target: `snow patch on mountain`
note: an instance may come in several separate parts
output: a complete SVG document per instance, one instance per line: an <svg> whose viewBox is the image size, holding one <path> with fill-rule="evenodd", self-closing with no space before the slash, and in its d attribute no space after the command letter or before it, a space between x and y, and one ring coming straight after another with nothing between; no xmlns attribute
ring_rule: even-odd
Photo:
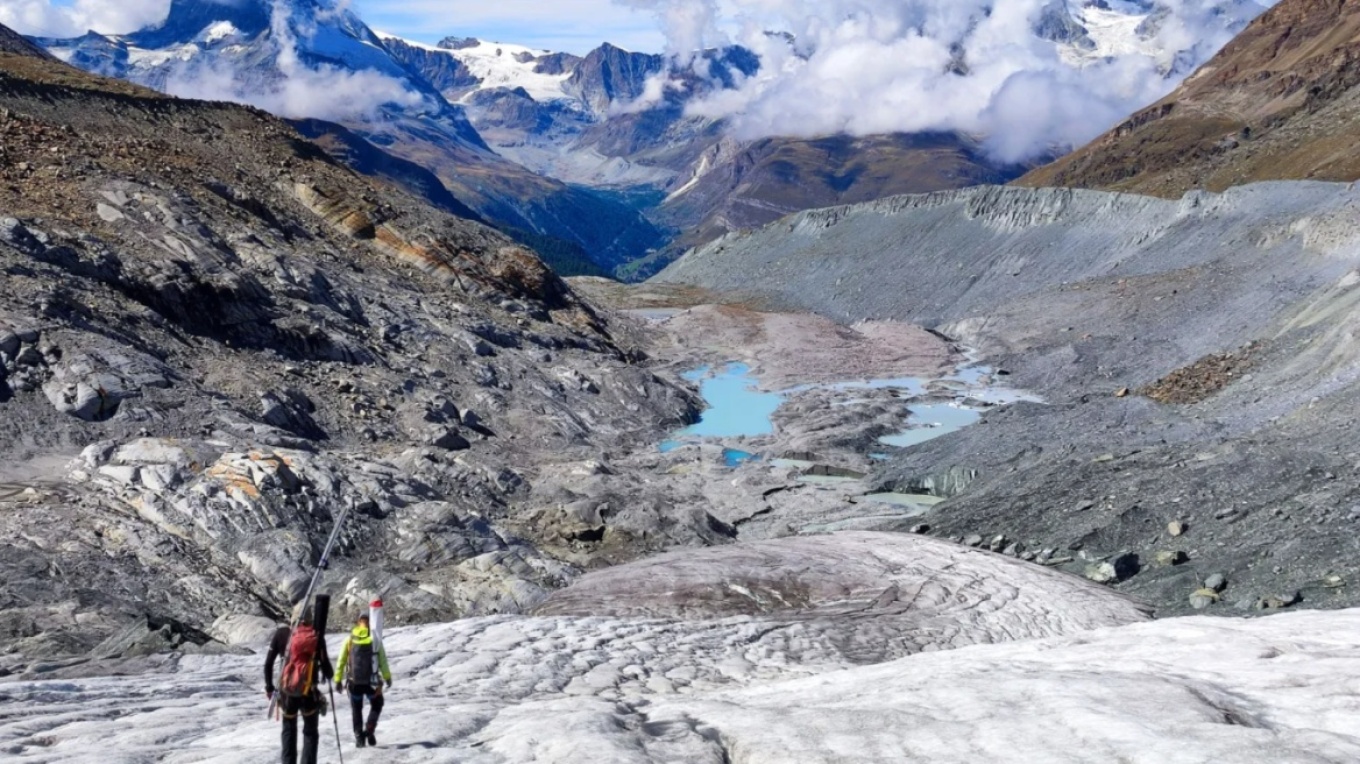
<svg viewBox="0 0 1360 764"><path fill-rule="evenodd" d="M574 100L565 91L563 87L570 75L570 70L556 75L540 72L538 62L540 58L553 55L551 51L530 48L518 45L469 39L455 49L421 43L378 31L378 38L385 40L398 40L413 47L454 58L463 63L481 83L475 90L484 90L496 88L523 89L535 101ZM465 102L471 97L471 93L461 96L460 101Z"/></svg>
<svg viewBox="0 0 1360 764"><path fill-rule="evenodd" d="M186 44L157 50L149 50L131 46L127 47L129 72L135 80L137 72L146 72L178 63L185 63L195 60L204 48L196 44Z"/></svg>
<svg viewBox="0 0 1360 764"><path fill-rule="evenodd" d="M237 38L242 35L241 31L229 21L220 21L207 27L196 37L194 41L209 45L220 42L224 40Z"/></svg>
<svg viewBox="0 0 1360 764"><path fill-rule="evenodd" d="M1109 58L1136 55L1160 60L1163 56L1154 39L1141 37L1136 31L1148 16L1148 13L1130 13L1092 6L1085 6L1074 15L1086 30L1090 40L1095 43L1094 49L1084 49L1078 46L1065 45L1058 48L1065 62L1074 66L1081 66Z"/></svg>

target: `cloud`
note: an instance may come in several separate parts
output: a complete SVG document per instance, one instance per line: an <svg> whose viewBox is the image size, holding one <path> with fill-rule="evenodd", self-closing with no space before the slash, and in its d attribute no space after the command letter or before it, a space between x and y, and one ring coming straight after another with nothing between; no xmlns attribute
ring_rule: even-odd
<svg viewBox="0 0 1360 764"><path fill-rule="evenodd" d="M23 34L48 37L72 37L82 35L91 30L114 34L131 32L165 19L172 0L76 0L68 5L55 4L50 0L3 0L0 4L0 23L10 27Z"/></svg>
<svg viewBox="0 0 1360 764"><path fill-rule="evenodd" d="M668 49L683 65L697 48L738 42L761 56L763 69L733 90L715 92L689 105L691 114L725 120L740 139L789 134L804 137L841 133L860 135L894 132L957 131L979 136L995 159L1015 163L1088 141L1130 113L1168 93L1188 70L1165 76L1177 52L1199 64L1232 38L1231 19L1244 23L1263 8L1248 0L1158 0L1157 24L1140 51L1117 47L1079 62L1033 31L1044 13L1065 7L1076 13L1081 4L1070 0L927 0L615 0L624 6L652 11L669 40ZM1113 7L1136 11L1132 0L1111 0Z"/></svg>
<svg viewBox="0 0 1360 764"><path fill-rule="evenodd" d="M658 2L654 0L617 0L618 4L629 8L651 12L655 17L667 41L666 53L685 64L690 63L697 52L717 42L726 40L726 34L719 29L720 10L715 0L694 0L670 2Z"/></svg>
<svg viewBox="0 0 1360 764"><path fill-rule="evenodd" d="M383 107L390 104L414 108L424 105L424 96L410 90L400 81L372 70L350 71L327 65L311 67L300 64L293 53L286 66L281 55L279 72L282 76L270 83L261 83L238 71L233 64L221 59L183 63L169 74L162 89L169 94L185 98L234 102L257 107L279 116L292 119L314 118L332 121L368 120L376 118Z"/></svg>
<svg viewBox="0 0 1360 764"><path fill-rule="evenodd" d="M275 77L263 80L258 69L244 69L234 57L211 55L178 64L167 78L163 89L172 95L209 100L221 100L248 104L287 118L316 118L337 121L373 119L388 104L415 109L426 104L425 96L408 88L401 80L372 69L347 69L328 64L309 64L303 59L302 44L318 32L319 24L333 20L348 11L348 0L339 0L318 8L314 14L295 15L295 5L285 0L272 0L270 35L259 43L273 45Z"/></svg>
<svg viewBox="0 0 1360 764"><path fill-rule="evenodd" d="M311 117L334 120L373 118L388 103L417 109L426 103L424 96L409 89L402 81L372 69L347 70L330 64L308 64L301 52L320 25L350 11L351 0L329 0L298 14L294 12L297 4L283 0L268 0L272 3L270 36L259 43L274 46L276 72L262 78L260 68L247 68L231 55L209 50L187 61L175 60L159 83L161 89L175 96L249 104L286 118ZM75 37L93 29L105 34L124 34L166 21L171 0L75 0L71 5L57 5L51 0L0 0L0 21L22 33L48 37ZM207 0L222 5L237 5L248 0Z"/></svg>

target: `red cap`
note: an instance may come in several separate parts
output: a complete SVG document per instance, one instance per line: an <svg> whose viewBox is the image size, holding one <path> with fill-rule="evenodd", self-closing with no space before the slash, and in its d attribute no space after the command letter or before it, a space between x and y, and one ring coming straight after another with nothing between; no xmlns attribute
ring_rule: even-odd
<svg viewBox="0 0 1360 764"><path fill-rule="evenodd" d="M370 604L370 608L383 608L383 602L379 599L374 599Z"/></svg>

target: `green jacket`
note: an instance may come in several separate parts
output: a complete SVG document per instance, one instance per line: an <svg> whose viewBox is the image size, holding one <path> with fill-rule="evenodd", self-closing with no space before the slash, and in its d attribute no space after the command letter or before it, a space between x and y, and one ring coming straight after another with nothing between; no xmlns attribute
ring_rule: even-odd
<svg viewBox="0 0 1360 764"><path fill-rule="evenodd" d="M335 667L334 680L337 684L346 681L350 654L354 646L363 645L372 645L374 641L368 629L361 625L355 626L339 651L339 660ZM391 674L383 646L380 641L373 647L377 656L379 672L384 682L391 682Z"/></svg>

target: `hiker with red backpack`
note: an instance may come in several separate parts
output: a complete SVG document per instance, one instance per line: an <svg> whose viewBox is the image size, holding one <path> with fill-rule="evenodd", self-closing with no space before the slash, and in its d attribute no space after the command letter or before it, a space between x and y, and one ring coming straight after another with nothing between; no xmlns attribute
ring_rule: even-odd
<svg viewBox="0 0 1360 764"><path fill-rule="evenodd" d="M384 704L383 693L384 685L391 687L392 677L381 641L370 630L369 611L362 611L356 620L356 624L340 650L338 664L333 675L337 691L348 689L351 702L353 726L357 748L376 745L376 727ZM363 716L363 703L366 696L370 701L370 711L366 725Z"/></svg>
<svg viewBox="0 0 1360 764"><path fill-rule="evenodd" d="M297 719L300 714L303 721L302 737L303 741L301 764L316 764L319 739L319 714L324 712L321 691L332 670L324 639L324 617L304 601L296 627L282 626L274 633L265 662L266 695L273 701L278 693L278 707L282 714L282 764L298 764L297 739ZM275 661L281 657L283 661L277 688L274 679Z"/></svg>

